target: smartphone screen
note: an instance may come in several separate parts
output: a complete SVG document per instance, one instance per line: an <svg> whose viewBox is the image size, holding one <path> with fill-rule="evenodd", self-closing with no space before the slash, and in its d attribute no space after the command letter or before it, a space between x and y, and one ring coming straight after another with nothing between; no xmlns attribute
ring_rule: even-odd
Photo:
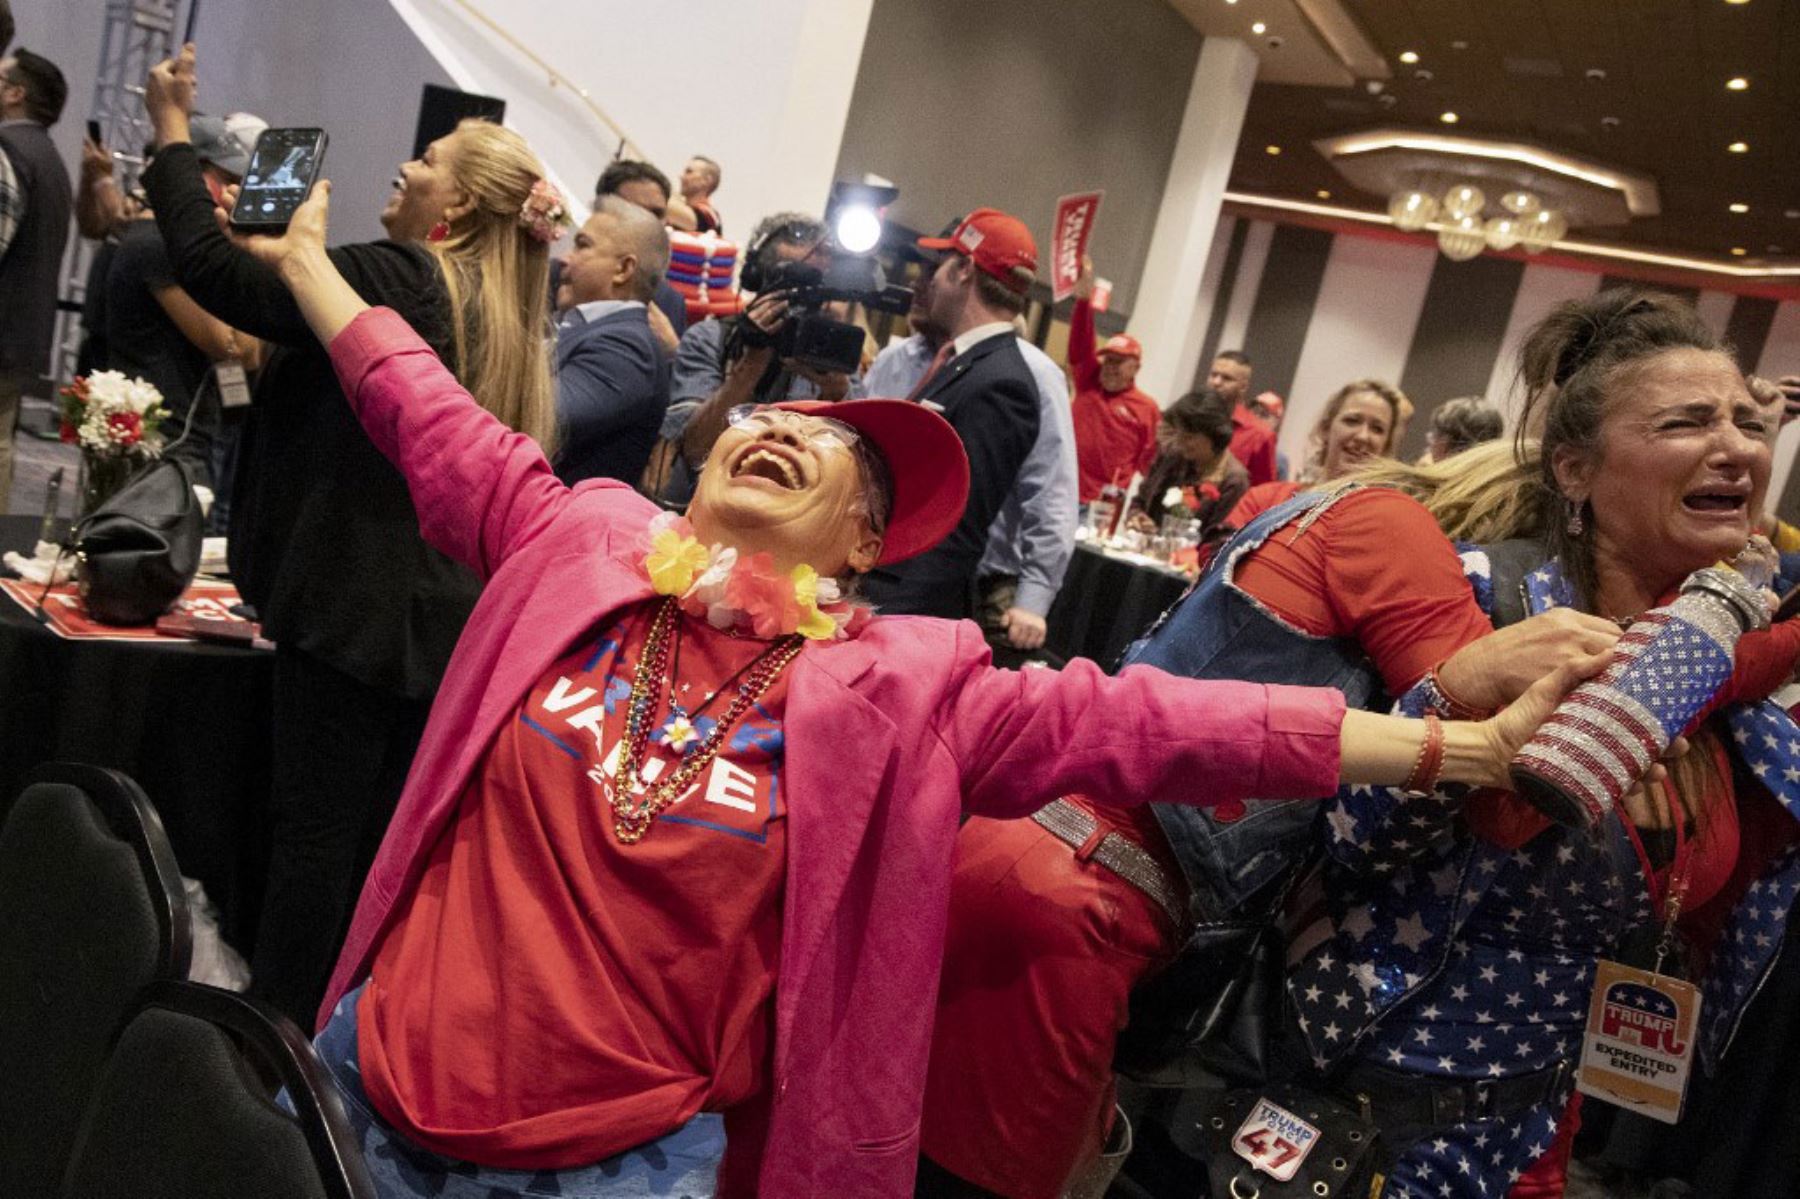
<svg viewBox="0 0 1800 1199"><path fill-rule="evenodd" d="M297 207L306 200L320 168L327 141L324 131L316 128L282 128L265 130L258 139L231 216L231 222L235 227L265 229L285 228Z"/></svg>
<svg viewBox="0 0 1800 1199"><path fill-rule="evenodd" d="M98 121L90 119L86 123L87 135L92 142L97 145L103 145L102 131Z"/></svg>

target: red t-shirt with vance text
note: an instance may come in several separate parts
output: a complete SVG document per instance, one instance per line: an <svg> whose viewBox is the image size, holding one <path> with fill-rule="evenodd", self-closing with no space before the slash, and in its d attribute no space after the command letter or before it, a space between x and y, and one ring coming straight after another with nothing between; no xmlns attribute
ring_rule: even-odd
<svg viewBox="0 0 1800 1199"><path fill-rule="evenodd" d="M376 1108L406 1139L447 1156L501 1168L542 1169L589 1164L673 1131L702 1110L722 1110L758 1094L769 1076L785 863L782 720L787 671L730 731L721 752L635 846L618 842L605 790L619 751L631 682L657 604L634 606L574 647L543 676L490 746L404 913L381 944L358 1009L362 1082ZM733 637L683 615L675 698L690 711L769 646L767 641ZM680 755L653 736L641 773L654 778L676 767ZM735 696L735 682L693 721L702 738ZM662 695L655 728L663 729L670 697Z"/></svg>

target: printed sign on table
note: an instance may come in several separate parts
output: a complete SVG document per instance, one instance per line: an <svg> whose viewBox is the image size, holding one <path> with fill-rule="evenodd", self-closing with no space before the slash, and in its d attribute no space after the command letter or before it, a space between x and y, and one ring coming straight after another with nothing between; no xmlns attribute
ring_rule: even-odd
<svg viewBox="0 0 1800 1199"><path fill-rule="evenodd" d="M35 615L41 594L47 627L59 636L73 640L170 641L153 626L112 626L93 620L87 614L75 583L71 582L51 587L46 594L42 586L15 579L0 580L0 588L26 611ZM171 615L226 624L248 624L229 610L242 601L236 589L230 582L196 579L172 608Z"/></svg>
<svg viewBox="0 0 1800 1199"><path fill-rule="evenodd" d="M1052 241L1052 279L1054 300L1059 302L1071 295L1079 278L1094 220L1103 192L1096 191L1065 196L1058 199Z"/></svg>

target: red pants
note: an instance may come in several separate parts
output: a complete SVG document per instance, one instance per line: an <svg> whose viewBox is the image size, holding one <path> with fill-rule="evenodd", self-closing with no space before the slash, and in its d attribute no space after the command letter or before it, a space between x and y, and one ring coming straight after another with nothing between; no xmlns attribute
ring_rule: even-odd
<svg viewBox="0 0 1800 1199"><path fill-rule="evenodd" d="M1172 922L1156 903L1106 868L1077 858L1076 851L1030 820L1000 821L974 817L959 833L946 954L922 1125L921 1153L960 1178L1013 1199L1056 1199L1073 1170L1097 1158L1109 1123L1114 1093L1112 1059L1117 1033L1125 1025L1129 990L1177 949Z"/></svg>

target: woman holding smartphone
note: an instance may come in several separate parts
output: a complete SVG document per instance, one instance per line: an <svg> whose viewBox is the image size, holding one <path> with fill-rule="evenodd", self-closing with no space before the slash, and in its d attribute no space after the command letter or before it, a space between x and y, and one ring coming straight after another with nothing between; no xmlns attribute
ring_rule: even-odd
<svg viewBox="0 0 1800 1199"><path fill-rule="evenodd" d="M275 273L231 243L188 138L196 88L194 48L152 69L145 94L159 152L143 178L180 285L205 309L274 348L255 393L231 506L230 561L233 577L278 646L274 676L270 867L253 960L254 991L305 1025L319 1001L364 875L396 802L437 685L480 588L475 575L425 545L402 476L367 441L345 403L329 361ZM388 239L333 249L332 261L365 299L400 311L480 402L510 427L548 444L554 423L554 392L548 357L548 255L562 212L537 158L516 132L467 121L400 168L382 219Z"/></svg>

